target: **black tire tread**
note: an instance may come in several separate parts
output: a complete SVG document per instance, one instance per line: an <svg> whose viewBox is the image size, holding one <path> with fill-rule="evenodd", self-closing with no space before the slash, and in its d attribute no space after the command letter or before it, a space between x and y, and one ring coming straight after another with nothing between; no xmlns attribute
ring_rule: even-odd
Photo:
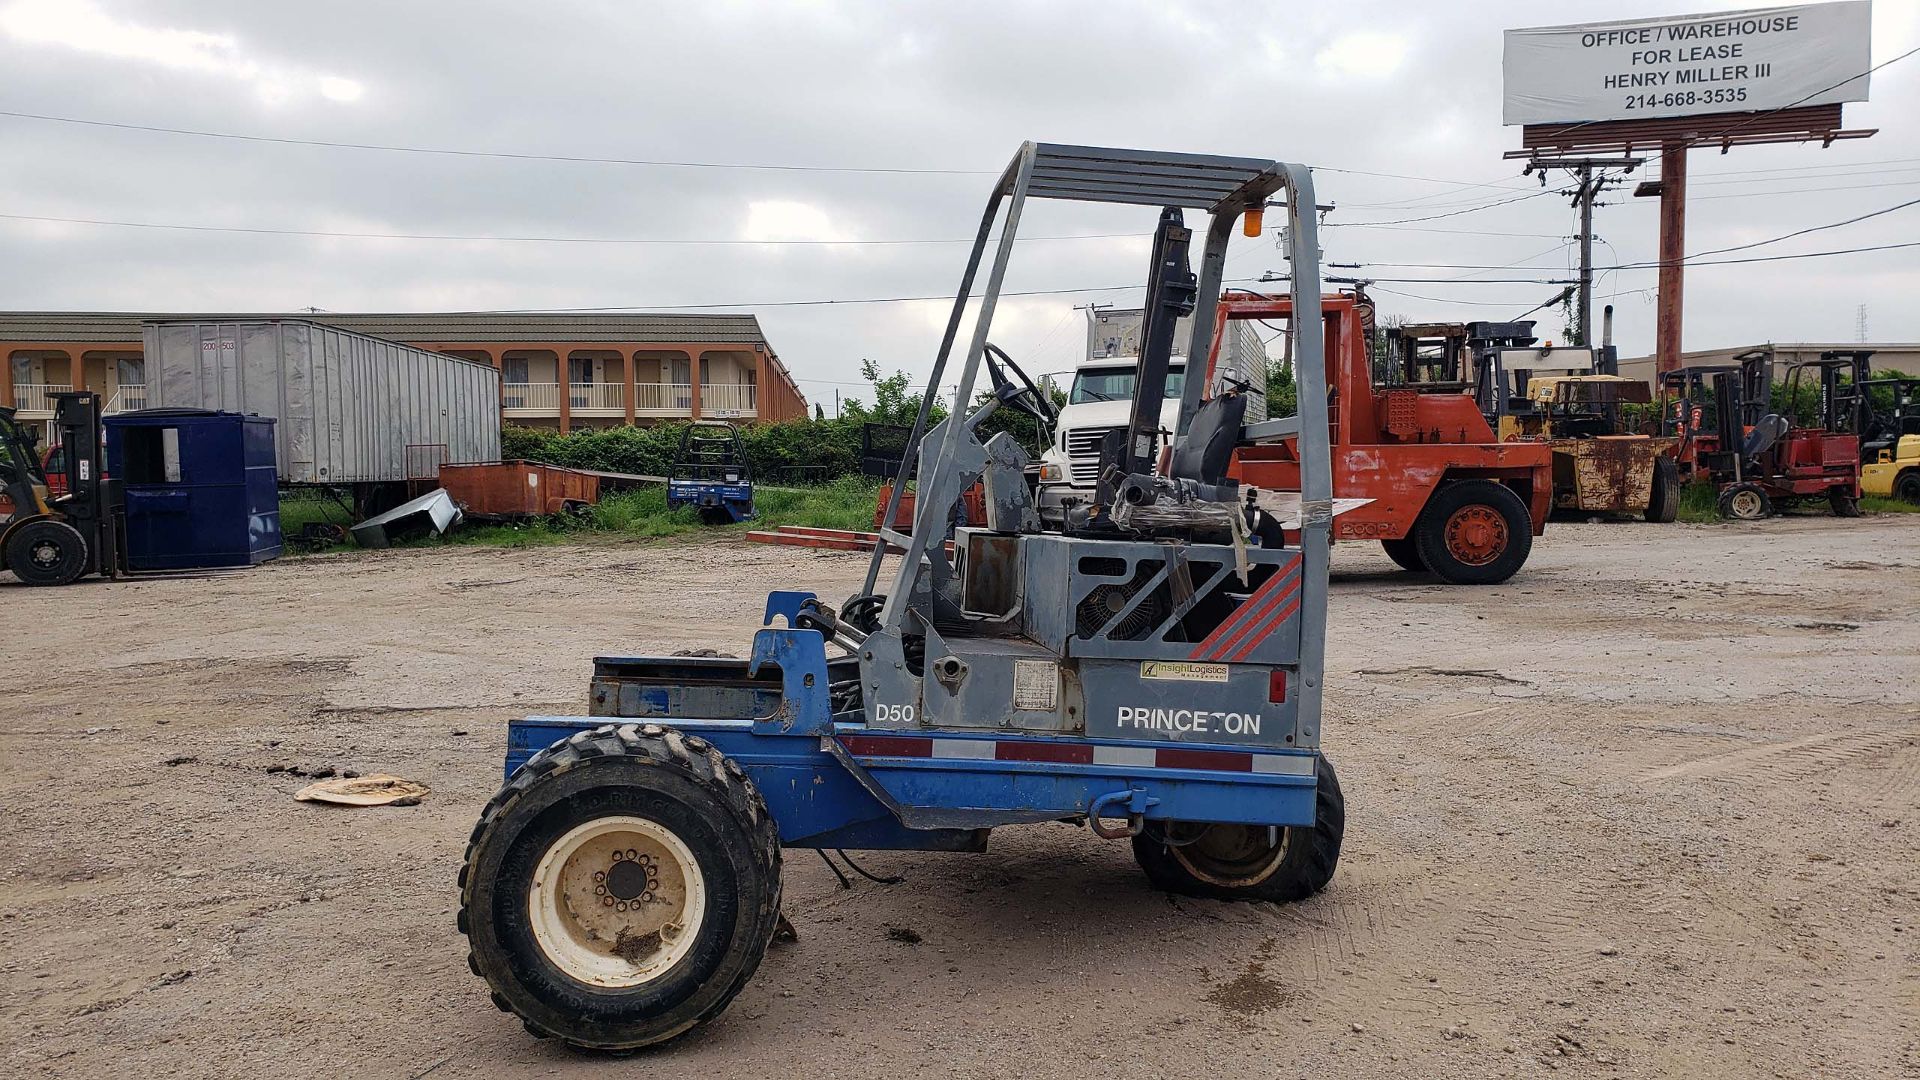
<svg viewBox="0 0 1920 1080"><path fill-rule="evenodd" d="M1133 854L1152 885L1169 892L1208 899L1289 903L1307 899L1323 890L1330 882L1338 863L1345 827L1345 801L1331 763L1321 754L1316 761L1316 820L1313 827L1292 829L1289 843L1293 845L1279 868L1265 880L1248 886L1221 886L1196 877L1168 852L1163 839L1145 832L1132 838Z"/></svg>
<svg viewBox="0 0 1920 1080"><path fill-rule="evenodd" d="M761 794L740 767L705 740L660 725L626 723L583 730L537 753L516 770L483 809L466 845L459 876L461 899L456 926L469 940L468 965L479 973L481 960L471 946L472 908L478 883L472 869L483 836L516 802L543 780L583 766L596 759L617 756L638 757L660 767L677 769L716 791L750 830L753 847L775 886L756 914L754 938L748 943L751 958L722 995L683 1028L648 1045L664 1045L718 1017L757 971L777 928L783 891L782 852L776 823ZM616 1050L635 1048L583 1042L520 1017L529 1032L540 1038L556 1038L580 1050ZM513 1011L505 996L490 987L492 999L503 1011Z"/></svg>
<svg viewBox="0 0 1920 1080"><path fill-rule="evenodd" d="M1647 522L1667 524L1677 520L1680 497L1680 482L1677 462L1671 457L1662 456L1655 458L1649 502L1643 515Z"/></svg>
<svg viewBox="0 0 1920 1080"><path fill-rule="evenodd" d="M1446 584L1487 585L1501 584L1512 577L1525 563L1530 554L1533 535L1531 514L1526 502L1510 488L1495 481L1483 479L1455 479L1437 486L1415 524L1412 534L1426 569ZM1448 517L1462 508L1476 503L1492 507L1507 519L1509 541L1507 549L1492 562L1483 566L1466 566L1448 554L1442 530Z"/></svg>

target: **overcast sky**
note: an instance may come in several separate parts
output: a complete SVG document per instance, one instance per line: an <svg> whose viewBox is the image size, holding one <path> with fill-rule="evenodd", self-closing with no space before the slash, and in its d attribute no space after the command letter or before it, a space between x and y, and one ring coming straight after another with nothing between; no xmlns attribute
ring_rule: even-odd
<svg viewBox="0 0 1920 1080"><path fill-rule="evenodd" d="M686 168L441 156L253 143L1 117L0 213L164 224L340 232L752 241L698 246L321 238L0 220L0 308L21 309L414 311L738 303L755 314L812 401L855 392L861 357L922 375L930 366L946 307L938 302L780 308L763 302L947 294L958 281L965 244L775 245L778 240L946 240L970 236L992 178L1024 139L1261 156L1431 180L1320 173L1320 200L1337 204L1324 238L1329 262L1519 265L1478 277L1566 276L1573 213L1557 194L1391 229L1357 226L1452 212L1538 188L1500 155L1520 139L1499 121L1502 28L1751 6L1702 0L1302 3L1258 5L986 2L641 3L624 0L272 3L259 0L0 0L0 109L110 122L295 138L534 154L805 166L955 170L937 175ZM1871 140L1693 153L1688 251L1739 244L1897 204L1920 188L1920 55L1873 75L1871 102L1846 106L1848 126L1882 128ZM1920 248L1845 257L1694 269L1687 280L1687 348L1792 340L1854 340L1862 304L1870 340L1920 340ZM1146 239L1128 236L1028 242L1016 253L1009 290L1086 289L1144 281ZM993 336L1033 373L1069 368L1085 338L1077 303L1138 301L1134 291L1010 298ZM1555 293L1552 284L1381 284L1382 312L1424 318L1508 318ZM1599 266L1653 258L1657 200L1630 198L1631 183L1598 211ZM1030 211L1022 235L1139 234L1152 228L1151 210L1039 204ZM1617 304L1617 339L1628 356L1652 349L1652 270L1605 274L1596 301ZM1783 254L1920 239L1920 207L1763 249ZM1874 62L1920 45L1920 1L1876 0ZM1272 240L1235 240L1229 276L1285 268ZM1374 265L1368 277L1460 278L1473 272Z"/></svg>

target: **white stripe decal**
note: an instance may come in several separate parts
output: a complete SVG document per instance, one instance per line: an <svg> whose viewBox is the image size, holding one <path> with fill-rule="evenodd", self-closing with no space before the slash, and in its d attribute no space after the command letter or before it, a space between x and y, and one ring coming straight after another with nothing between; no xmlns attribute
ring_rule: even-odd
<svg viewBox="0 0 1920 1080"><path fill-rule="evenodd" d="M997 743L992 740L964 739L932 739L931 757L935 758L981 760L993 760L996 756Z"/></svg>
<svg viewBox="0 0 1920 1080"><path fill-rule="evenodd" d="M1251 772L1284 775L1313 775L1315 771L1315 763L1313 757L1306 755L1255 755L1252 759Z"/></svg>
<svg viewBox="0 0 1920 1080"><path fill-rule="evenodd" d="M1156 750L1151 748L1095 745L1092 752L1092 764L1106 766L1156 767Z"/></svg>

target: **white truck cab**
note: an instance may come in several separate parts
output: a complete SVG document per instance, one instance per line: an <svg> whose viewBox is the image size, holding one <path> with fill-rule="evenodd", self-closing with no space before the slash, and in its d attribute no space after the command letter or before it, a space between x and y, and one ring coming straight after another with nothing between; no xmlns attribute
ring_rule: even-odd
<svg viewBox="0 0 1920 1080"><path fill-rule="evenodd" d="M1074 372L1066 405L1059 410L1054 440L1041 456L1037 506L1044 523L1055 527L1063 523L1067 504L1090 501L1095 489L1101 441L1109 430L1127 426L1134 396L1137 357L1111 357L1084 361ZM1184 361L1176 358L1169 368L1161 418L1162 429L1169 431L1176 425L1185 379Z"/></svg>
<svg viewBox="0 0 1920 1080"><path fill-rule="evenodd" d="M1041 457L1036 503L1044 524L1057 528L1064 522L1066 506L1092 501L1096 485L1100 444L1107 431L1127 425L1134 395L1141 311L1102 309L1089 311L1087 358L1075 367L1067 404L1060 410L1053 441ZM1245 320L1229 323L1208 396L1220 392L1229 381L1250 394L1247 422L1265 419L1266 354L1257 332ZM1190 332L1190 319L1182 318L1177 325L1161 415L1163 433L1174 429L1187 374L1186 348Z"/></svg>

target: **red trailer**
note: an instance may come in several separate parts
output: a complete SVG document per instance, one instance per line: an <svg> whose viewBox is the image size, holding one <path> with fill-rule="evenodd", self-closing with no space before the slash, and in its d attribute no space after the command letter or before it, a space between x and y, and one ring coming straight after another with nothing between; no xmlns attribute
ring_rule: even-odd
<svg viewBox="0 0 1920 1080"><path fill-rule="evenodd" d="M509 461L498 463L441 465L438 482L468 517L476 518L515 519L574 512L599 502L600 477L590 473L534 462Z"/></svg>

